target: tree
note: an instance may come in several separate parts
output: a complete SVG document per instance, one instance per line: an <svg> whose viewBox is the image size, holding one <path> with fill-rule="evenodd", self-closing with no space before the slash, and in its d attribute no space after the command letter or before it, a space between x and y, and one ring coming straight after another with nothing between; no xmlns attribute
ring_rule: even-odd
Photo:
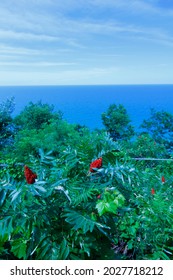
<svg viewBox="0 0 173 280"><path fill-rule="evenodd" d="M113 104L109 106L108 110L101 115L103 123L106 128L107 132L109 132L111 137L116 141L117 140L129 140L134 134L134 129L132 125L130 125L130 120L126 110L123 105L120 104L120 105Z"/></svg>
<svg viewBox="0 0 173 280"><path fill-rule="evenodd" d="M133 142L134 143L130 143L129 148L130 154L132 157L143 158L160 158L165 157L166 153L166 150L163 144L157 143L148 133L144 133L135 138L137 139L135 139Z"/></svg>
<svg viewBox="0 0 173 280"><path fill-rule="evenodd" d="M13 130L12 119L11 115L14 110L14 97L10 98L0 104L0 147L1 149L5 147L8 143L12 137L13 133Z"/></svg>
<svg viewBox="0 0 173 280"><path fill-rule="evenodd" d="M164 145L168 151L172 151L171 150L173 146L173 116L171 113L164 111L158 111L158 112L153 109L151 109L151 115L149 119L143 121L141 128L143 128L145 132L148 132L153 139L153 140L157 142L157 143L164 144Z"/></svg>
<svg viewBox="0 0 173 280"><path fill-rule="evenodd" d="M28 159L29 155L38 155L39 148L42 148L46 152L52 150L54 155L59 154L66 146L70 145L74 145L74 143L78 143L79 137L79 133L75 130L73 125L68 123L64 120L51 120L50 123L46 123L42 124L42 128L38 129L32 128L20 129L15 135L13 151L10 152L21 161L24 161Z"/></svg>
<svg viewBox="0 0 173 280"><path fill-rule="evenodd" d="M42 104L42 102L40 101L36 103L30 102L18 116L14 120L16 125L21 129L25 128L26 129L34 129L38 130L39 129L45 124L48 124L52 121L50 120L57 120L62 119L62 114L60 111L56 113L54 111L53 113L54 107L53 105L46 104Z"/></svg>

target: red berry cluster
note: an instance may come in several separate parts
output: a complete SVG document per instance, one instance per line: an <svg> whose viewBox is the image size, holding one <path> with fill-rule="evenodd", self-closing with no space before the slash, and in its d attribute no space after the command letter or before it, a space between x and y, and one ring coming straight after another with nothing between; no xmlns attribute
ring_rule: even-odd
<svg viewBox="0 0 173 280"><path fill-rule="evenodd" d="M95 160L90 164L90 172L94 172L96 171L92 169L95 168L101 168L102 166L102 158L99 158Z"/></svg>
<svg viewBox="0 0 173 280"><path fill-rule="evenodd" d="M28 184L32 184L35 183L35 179L37 178L37 174L33 173L28 166L25 165L24 168L24 173L26 180Z"/></svg>
<svg viewBox="0 0 173 280"><path fill-rule="evenodd" d="M164 176L163 175L161 179L162 183L163 183L167 182L166 181Z"/></svg>
<svg viewBox="0 0 173 280"><path fill-rule="evenodd" d="M154 195L155 193L155 189L153 187L151 190L151 194Z"/></svg>

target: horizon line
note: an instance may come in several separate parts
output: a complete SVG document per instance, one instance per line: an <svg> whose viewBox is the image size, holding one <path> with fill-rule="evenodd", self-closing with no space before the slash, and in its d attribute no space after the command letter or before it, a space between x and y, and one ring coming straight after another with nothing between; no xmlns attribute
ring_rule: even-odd
<svg viewBox="0 0 173 280"><path fill-rule="evenodd" d="M128 84L68 84L70 85L64 84L35 84L27 85L29 84L23 85L0 85L0 87L67 87L88 86L168 86L173 85L173 83L143 83L133 83L135 84L130 83Z"/></svg>

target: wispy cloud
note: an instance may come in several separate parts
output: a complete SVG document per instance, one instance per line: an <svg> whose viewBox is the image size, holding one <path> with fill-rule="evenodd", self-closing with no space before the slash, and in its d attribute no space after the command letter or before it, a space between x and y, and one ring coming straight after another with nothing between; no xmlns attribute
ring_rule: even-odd
<svg viewBox="0 0 173 280"><path fill-rule="evenodd" d="M15 14L12 9L3 8L0 14L0 19L1 25L0 34L1 40L5 40L10 39L19 41L23 43L30 41L37 42L35 41L41 42L58 43L78 48L86 46L82 42L91 35L99 34L114 35L118 33L131 33L135 34L140 33L146 34L146 22L140 22L140 24L133 19L129 22L124 18L114 17L111 10L110 16L105 18L106 12L104 17L99 16L99 12L106 7L108 11L111 8L115 9L115 14L118 8L126 12L131 13L144 14L149 12L152 14L160 11L159 7L153 4L153 1L134 0L128 1L111 0L105 1L101 0L87 1L58 1L58 2L47 0L44 4L44 10L39 0L34 6L34 1L29 2L27 5L28 9L24 8L24 3L27 1L22 1L23 5L21 11L20 11L18 3ZM83 12L83 5L86 9L83 18L76 17L72 14L76 7L78 9L78 13ZM150 32L150 27L148 27L148 35ZM42 8L40 12L38 8ZM49 9L52 11L50 15ZM47 12L46 7L49 7ZM93 7L93 14L91 11ZM8 18L8 22L5 20Z"/></svg>
<svg viewBox="0 0 173 280"><path fill-rule="evenodd" d="M65 0L61 1L49 0L34 0L26 1L7 0L0 3L0 68L2 76L6 77L8 71L11 80L22 83L26 80L29 83L43 83L44 81L52 83L75 83L79 80L86 83L95 79L98 83L100 77L102 83L119 81L113 76L126 75L131 76L131 70L130 66L134 64L134 69L138 69L138 63L148 61L152 64L153 60L153 53L157 52L163 55L160 63L164 63L172 59L170 55L172 51L173 41L173 35L172 26L173 22L172 13L172 9L165 8L163 0L95 0ZM141 76L145 74L146 68L143 66L143 73L141 69ZM26 71L28 77L24 76Z"/></svg>
<svg viewBox="0 0 173 280"><path fill-rule="evenodd" d="M45 61L35 62L26 62L10 61L11 62L5 61L6 62L1 61L0 63L0 67L3 66L8 66L15 67L13 66L22 67L34 67L32 68L37 67L57 67L68 66L77 65L77 63L76 62L72 63L68 62L49 62Z"/></svg>
<svg viewBox="0 0 173 280"><path fill-rule="evenodd" d="M173 4L172 0L125 0L121 1L117 0L106 0L108 1L100 0L93 0L92 3L94 5L100 8L101 7L108 8L106 7L122 10L127 10L133 13L140 14L149 14L158 14L163 16L168 15L172 16L171 15L173 10Z"/></svg>
<svg viewBox="0 0 173 280"><path fill-rule="evenodd" d="M2 40L5 39L19 40L23 41L23 42L27 40L28 41L32 40L33 41L46 41L50 42L59 41L62 39L54 36L50 36L43 34L38 34L23 32L17 32L9 30L8 31L0 29L0 36Z"/></svg>
<svg viewBox="0 0 173 280"><path fill-rule="evenodd" d="M33 85L37 85L39 84L44 85L48 85L50 84L55 85L59 84L63 85L69 85L67 84L75 85L77 80L78 80L78 84L89 84L87 83L96 84L100 84L101 80L106 84L110 84L111 82L112 76L116 75L118 72L118 68L114 67L110 67L106 68L94 68L82 69L62 70L52 72L48 71L44 71L40 73L33 69L33 71L31 72L27 71L27 78L26 76L26 72L24 71L16 71L15 73L8 71L0 71L0 76L3 77L3 82L0 84L7 85L11 83L11 85L17 85L19 84L24 85L28 85L28 83ZM12 75L12 77L9 82L9 75ZM91 77L93 81L91 83Z"/></svg>

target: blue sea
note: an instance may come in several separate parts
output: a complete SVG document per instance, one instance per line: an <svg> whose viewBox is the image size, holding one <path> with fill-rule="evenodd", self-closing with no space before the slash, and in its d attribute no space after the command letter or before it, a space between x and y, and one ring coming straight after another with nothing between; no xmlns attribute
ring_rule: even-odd
<svg viewBox="0 0 173 280"><path fill-rule="evenodd" d="M101 128L103 127L101 119L101 113L106 111L111 103L124 105L131 120L136 129L138 129L143 120L150 117L150 109L154 108L158 111L162 110L167 111L173 114L173 85L125 85L105 86L99 85L101 86L13 86L5 87L7 86L0 87L0 103L13 96L15 97L15 110L13 115L18 115L31 100L34 103L40 100L44 103L54 104L55 110L62 110L64 119L71 123L75 123L88 126L90 129Z"/></svg>

